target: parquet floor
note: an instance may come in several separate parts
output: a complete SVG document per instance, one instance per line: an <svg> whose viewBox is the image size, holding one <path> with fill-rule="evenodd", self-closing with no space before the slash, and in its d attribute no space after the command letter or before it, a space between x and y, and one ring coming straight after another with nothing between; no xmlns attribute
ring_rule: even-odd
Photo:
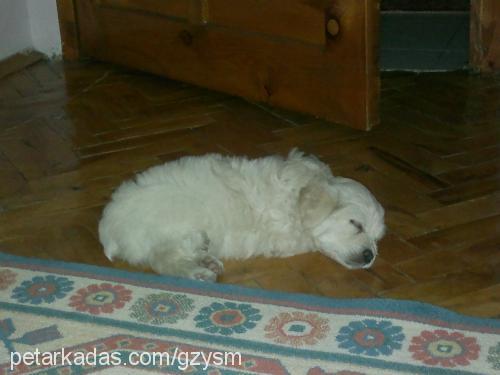
<svg viewBox="0 0 500 375"><path fill-rule="evenodd" d="M337 297L386 297L422 300L476 316L500 316L500 78L454 73L424 74L395 73L383 75L382 124L369 134L326 123L310 117L252 104L226 95L109 65L97 63L68 64L40 61L0 80L0 250L16 254L126 268L125 264L110 264L102 253L96 231L100 212L111 192L122 180L149 166L184 155L216 152L257 156L272 153L285 153L294 145L317 155L330 164L335 174L356 178L368 186L386 207L389 232L380 245L380 257L372 270L349 271L323 256L313 253L286 259L262 259L226 263L226 272L221 282L270 289L309 293Z"/></svg>

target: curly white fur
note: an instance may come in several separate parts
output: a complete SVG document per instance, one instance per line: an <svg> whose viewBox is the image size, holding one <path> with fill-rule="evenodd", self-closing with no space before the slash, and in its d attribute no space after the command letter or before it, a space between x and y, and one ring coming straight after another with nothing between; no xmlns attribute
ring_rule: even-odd
<svg viewBox="0 0 500 375"><path fill-rule="evenodd" d="M151 168L139 174L132 180L125 182L116 190L104 211L99 227L100 238L109 259L119 257L133 264L147 264L160 273L213 281L222 270L220 259L234 258L243 259L258 255L284 257L317 249L350 268L370 267L378 253L376 243L384 234L383 209L366 188L353 180L333 176L328 166L315 158L293 150L286 159L276 156L250 160L242 157L229 157L213 154L197 157L186 157Z"/></svg>

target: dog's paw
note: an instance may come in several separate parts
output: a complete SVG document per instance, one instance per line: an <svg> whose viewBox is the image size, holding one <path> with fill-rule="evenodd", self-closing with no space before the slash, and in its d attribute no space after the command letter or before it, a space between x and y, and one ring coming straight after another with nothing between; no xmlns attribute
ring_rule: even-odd
<svg viewBox="0 0 500 375"><path fill-rule="evenodd" d="M218 275L222 274L224 269L223 264L222 262L215 257L209 254L205 254L199 258L199 265L210 270L216 274L217 275Z"/></svg>
<svg viewBox="0 0 500 375"><path fill-rule="evenodd" d="M194 269L189 273L189 277L196 280L210 282L215 282L217 279L217 274L209 269L204 267L197 267Z"/></svg>

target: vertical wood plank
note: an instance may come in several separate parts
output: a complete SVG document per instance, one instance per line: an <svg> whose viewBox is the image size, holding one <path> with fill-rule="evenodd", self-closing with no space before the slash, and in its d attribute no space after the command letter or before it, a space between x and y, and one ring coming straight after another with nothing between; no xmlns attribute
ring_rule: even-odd
<svg viewBox="0 0 500 375"><path fill-rule="evenodd" d="M77 15L76 13L75 0L57 0L57 5L62 45L63 56L65 60L74 61L81 58L81 54L79 36Z"/></svg>
<svg viewBox="0 0 500 375"><path fill-rule="evenodd" d="M500 71L500 1L496 0L471 0L471 7L470 44L470 65L477 70L484 72Z"/></svg>
<svg viewBox="0 0 500 375"><path fill-rule="evenodd" d="M379 115L380 83L380 73L378 64L379 44L380 10L380 0L373 1L367 0L365 2L366 11L365 38L366 74L366 130L369 130L380 122Z"/></svg>

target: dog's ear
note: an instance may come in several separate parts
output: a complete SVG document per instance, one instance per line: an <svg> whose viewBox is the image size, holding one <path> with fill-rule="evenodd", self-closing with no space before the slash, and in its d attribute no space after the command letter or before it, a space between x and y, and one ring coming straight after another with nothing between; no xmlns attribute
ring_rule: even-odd
<svg viewBox="0 0 500 375"><path fill-rule="evenodd" d="M327 190L327 186L323 183L312 181L304 187L301 190L299 194L299 211L301 216L302 222L305 227L311 228L319 224L331 214L338 204L338 200L336 194Z"/></svg>

